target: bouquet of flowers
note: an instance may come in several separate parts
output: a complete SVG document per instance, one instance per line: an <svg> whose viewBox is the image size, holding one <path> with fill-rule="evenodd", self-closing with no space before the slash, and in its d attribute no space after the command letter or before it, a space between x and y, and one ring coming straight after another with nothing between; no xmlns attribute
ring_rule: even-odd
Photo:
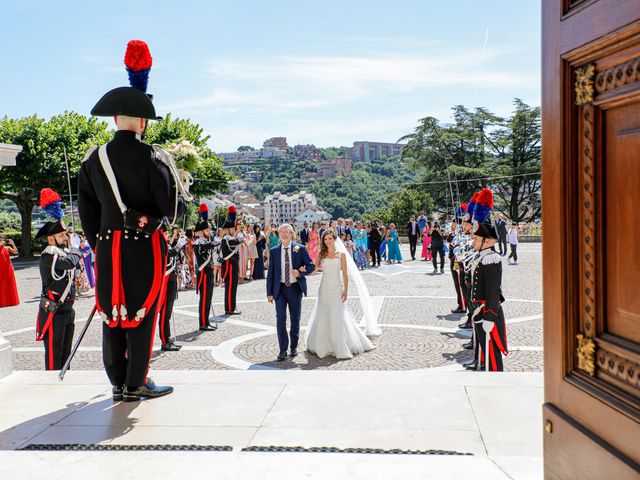
<svg viewBox="0 0 640 480"><path fill-rule="evenodd" d="M170 144L166 149L169 154L174 158L176 166L178 170L181 183L187 192L189 191L189 187L195 182L191 174L195 169L201 165L199 152L195 146L186 140L182 140L177 143Z"/></svg>

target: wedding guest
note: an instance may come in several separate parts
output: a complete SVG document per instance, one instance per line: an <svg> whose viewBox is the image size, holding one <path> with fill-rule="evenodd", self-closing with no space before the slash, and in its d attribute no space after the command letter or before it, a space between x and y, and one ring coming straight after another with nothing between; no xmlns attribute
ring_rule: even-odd
<svg viewBox="0 0 640 480"><path fill-rule="evenodd" d="M499 255L504 256L507 252L507 238L508 234L507 229L506 222L504 218L500 217L496 222L496 228L498 236Z"/></svg>
<svg viewBox="0 0 640 480"><path fill-rule="evenodd" d="M519 242L518 241L518 232L519 228L517 223L512 223L507 235L507 239L509 244L510 249L510 253L508 259L510 264L518 265L517 247Z"/></svg>
<svg viewBox="0 0 640 480"><path fill-rule="evenodd" d="M256 243L257 257L254 264L253 271L253 279L256 280L265 278L265 268L264 261L265 251L267 243L265 234L261 231L261 227L258 223L254 227L254 235L256 239Z"/></svg>
<svg viewBox="0 0 640 480"><path fill-rule="evenodd" d="M14 270L11 262L10 255L17 255L18 251L13 240L0 236L0 307L8 307L20 304Z"/></svg>
<svg viewBox="0 0 640 480"><path fill-rule="evenodd" d="M385 260L386 261L388 257L387 250L387 234L388 232L386 226L382 225L380 227L381 239L380 254L381 258Z"/></svg>
<svg viewBox="0 0 640 480"><path fill-rule="evenodd" d="M309 239L309 225L307 221L305 221L302 229L300 232L300 243L306 247L308 245Z"/></svg>
<svg viewBox="0 0 640 480"><path fill-rule="evenodd" d="M391 223L388 230L387 234L387 238L388 258L387 263L391 263L394 261L398 263L402 263L402 257L400 249L400 240L397 233L395 224Z"/></svg>
<svg viewBox="0 0 640 480"><path fill-rule="evenodd" d="M354 228L353 233L353 237L355 245L354 255L355 259L357 265L360 270L364 270L367 266L366 252L367 246L367 239L365 230L360 222L356 222L355 230Z"/></svg>
<svg viewBox="0 0 640 480"><path fill-rule="evenodd" d="M314 261L320 249L320 236L318 232L319 227L317 222L314 222L309 232L309 241L307 250L312 260Z"/></svg>
<svg viewBox="0 0 640 480"><path fill-rule="evenodd" d="M347 250L349 254L354 260L355 262L354 251L355 245L352 239L351 234L352 233L343 233L342 236L344 236L344 243Z"/></svg>
<svg viewBox="0 0 640 480"><path fill-rule="evenodd" d="M372 266L373 266L371 262L372 256L371 256L372 234L372 230L371 222L366 222L365 227L367 243L366 258L367 266L371 265Z"/></svg>
<svg viewBox="0 0 640 480"><path fill-rule="evenodd" d="M276 224L274 223L275 224L271 224L271 230L268 237L269 249L271 249L277 247L280 242L278 230Z"/></svg>
<svg viewBox="0 0 640 480"><path fill-rule="evenodd" d="M255 225L253 228L249 228L247 232L247 241L249 252L249 276L250 280L254 280L254 272L256 259L258 258L258 252L256 242L255 229Z"/></svg>
<svg viewBox="0 0 640 480"><path fill-rule="evenodd" d="M238 281L241 285L246 281L248 263L249 255L249 251L246 236L246 228L242 220L238 220L236 224L237 235L236 237L240 242L238 252L239 256L238 273L239 277Z"/></svg>
<svg viewBox="0 0 640 480"><path fill-rule="evenodd" d="M224 233L223 228L217 228L215 238L214 236L213 242L215 249L213 257L215 286L223 285L222 270L222 266L219 259L220 247Z"/></svg>
<svg viewBox="0 0 640 480"><path fill-rule="evenodd" d="M440 257L440 273L444 273L444 264L445 260L444 247L444 239L442 230L439 222L434 222L432 229L430 230L432 259L434 268L434 273L438 273L438 254Z"/></svg>
<svg viewBox="0 0 640 480"><path fill-rule="evenodd" d="M80 250L81 250L83 254L83 260L85 273L87 281L91 290L95 287L94 264L94 255L92 250L87 240L83 237Z"/></svg>
<svg viewBox="0 0 640 480"><path fill-rule="evenodd" d="M407 225L407 232L409 240L410 246L410 251L411 259L415 261L415 255L418 241L420 237L420 230L419 225L416 219L415 215L411 215L410 219Z"/></svg>
<svg viewBox="0 0 640 480"><path fill-rule="evenodd" d="M372 260L372 267L380 267L381 261L381 255L380 251L381 247L382 235L379 220L375 220L371 225L371 233L369 241L369 250Z"/></svg>
<svg viewBox="0 0 640 480"><path fill-rule="evenodd" d="M426 222L422 230L422 237L423 241L422 246L422 253L421 255L422 261L431 261L431 247L432 237L430 236L431 224L430 222Z"/></svg>
<svg viewBox="0 0 640 480"><path fill-rule="evenodd" d="M184 283L184 287L190 289L195 287L195 276L194 253L193 249L194 233L193 228L188 228L185 233L185 246L184 250L185 252L185 272L187 279ZM218 278L215 274L213 278Z"/></svg>

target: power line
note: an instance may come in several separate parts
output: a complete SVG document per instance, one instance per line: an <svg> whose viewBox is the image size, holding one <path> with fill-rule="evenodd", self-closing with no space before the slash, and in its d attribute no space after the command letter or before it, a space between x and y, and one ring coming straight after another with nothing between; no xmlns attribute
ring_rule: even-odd
<svg viewBox="0 0 640 480"><path fill-rule="evenodd" d="M487 177L480 177L468 179L456 179L450 183L476 182L486 180L498 180L530 176L537 176L541 175L541 171L523 174L507 175L503 176ZM296 186L311 186L316 182L294 182L290 181L274 182L251 182L242 180L248 185L257 186L271 185L280 186L287 186L291 185ZM386 182L386 183L377 181L373 182L365 182L383 186L386 185L406 185L417 186L428 185L449 184L450 181L446 180L439 180L441 181L417 182L406 182L401 184ZM193 179L197 181L221 183L219 180L215 180L198 178ZM325 180L331 180L326 183L334 183L338 181L337 179L322 179Z"/></svg>

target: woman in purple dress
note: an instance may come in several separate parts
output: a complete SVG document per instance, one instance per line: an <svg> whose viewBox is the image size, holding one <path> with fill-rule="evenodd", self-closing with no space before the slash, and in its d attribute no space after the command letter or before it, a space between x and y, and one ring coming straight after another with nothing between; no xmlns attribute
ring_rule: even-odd
<svg viewBox="0 0 640 480"><path fill-rule="evenodd" d="M87 280L92 290L95 286L95 278L94 274L93 257L93 253L91 249L87 240L85 238L81 245L81 250L83 253L83 258L86 276Z"/></svg>

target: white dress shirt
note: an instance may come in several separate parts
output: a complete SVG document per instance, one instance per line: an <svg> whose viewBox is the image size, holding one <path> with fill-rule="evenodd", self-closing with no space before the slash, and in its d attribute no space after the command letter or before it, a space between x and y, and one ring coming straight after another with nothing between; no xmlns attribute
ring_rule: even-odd
<svg viewBox="0 0 640 480"><path fill-rule="evenodd" d="M287 248L283 244L281 247L281 282L284 283L285 281L285 251L288 250L289 252L289 260L290 266L289 264L290 269L289 273L290 283L292 284L297 282L297 279L293 275L293 265L292 252L293 254L292 248L293 242L291 242Z"/></svg>
<svg viewBox="0 0 640 480"><path fill-rule="evenodd" d="M417 222L415 221L411 221L413 222L410 222L412 226L412 235L418 235L417 228Z"/></svg>

